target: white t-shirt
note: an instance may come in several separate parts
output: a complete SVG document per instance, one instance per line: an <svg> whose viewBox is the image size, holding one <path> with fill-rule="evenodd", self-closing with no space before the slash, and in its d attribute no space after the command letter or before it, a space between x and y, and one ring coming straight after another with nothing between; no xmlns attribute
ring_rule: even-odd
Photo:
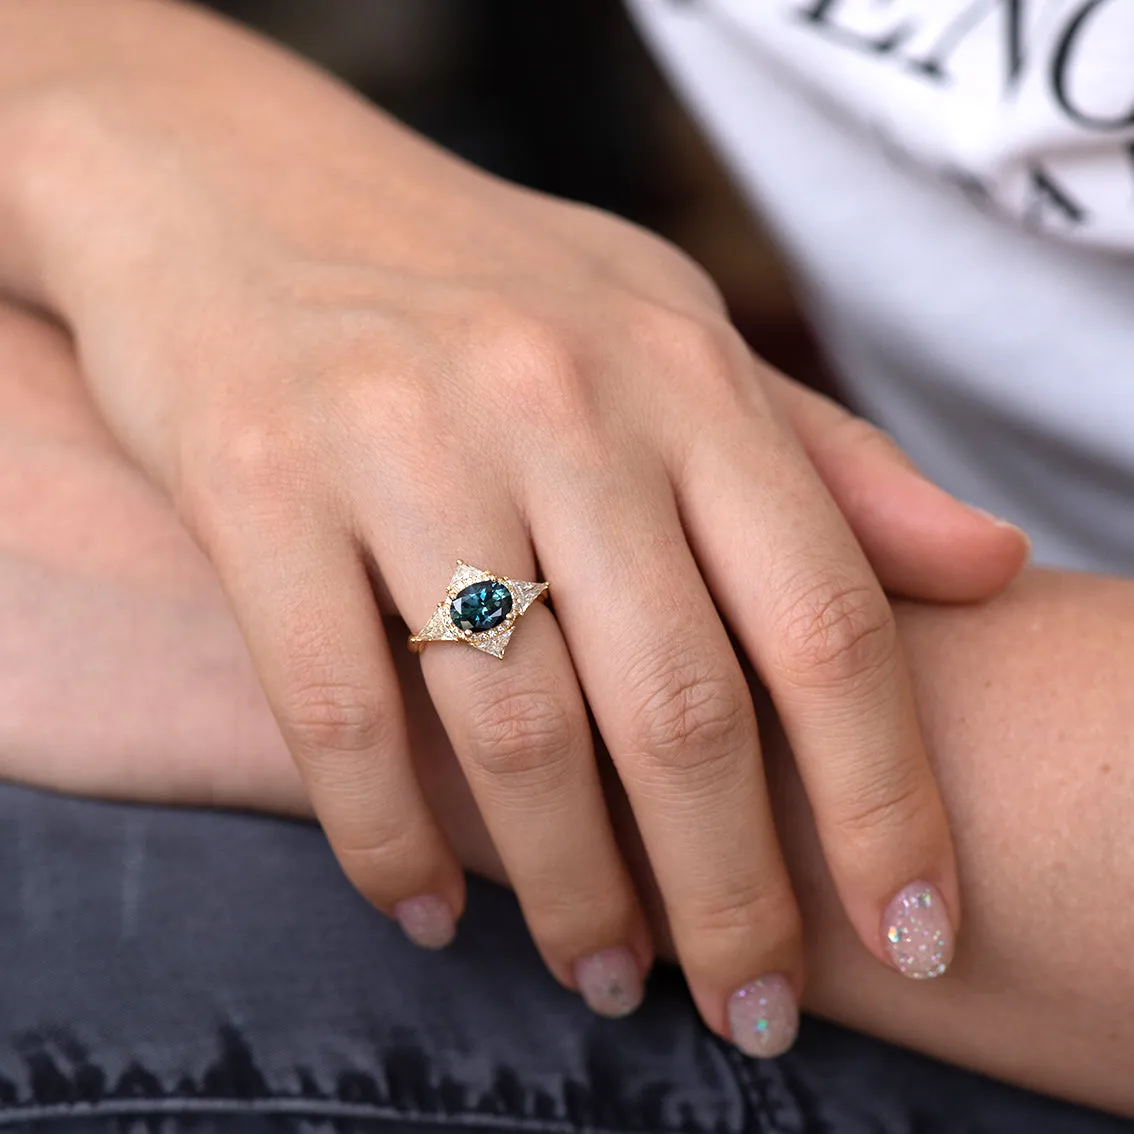
<svg viewBox="0 0 1134 1134"><path fill-rule="evenodd" d="M642 29L794 266L809 312L834 364L861 409L895 435L929 476L960 496L1021 524L1032 536L1040 563L1134 575L1134 0L628 0Z"/></svg>

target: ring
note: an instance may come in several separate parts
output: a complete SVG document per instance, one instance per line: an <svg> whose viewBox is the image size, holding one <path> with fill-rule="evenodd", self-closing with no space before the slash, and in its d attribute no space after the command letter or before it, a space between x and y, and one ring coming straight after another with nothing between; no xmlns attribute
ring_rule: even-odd
<svg viewBox="0 0 1134 1134"><path fill-rule="evenodd" d="M421 652L428 643L439 641L461 642L501 659L518 620L536 601L546 599L550 584L509 579L477 568L459 560L446 594L423 629L409 638L408 645L413 652Z"/></svg>

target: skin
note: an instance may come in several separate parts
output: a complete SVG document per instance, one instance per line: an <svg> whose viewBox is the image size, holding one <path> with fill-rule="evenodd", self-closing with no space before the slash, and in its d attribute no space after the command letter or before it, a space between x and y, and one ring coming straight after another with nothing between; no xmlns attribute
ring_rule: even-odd
<svg viewBox="0 0 1134 1134"><path fill-rule="evenodd" d="M879 965L861 945L841 906L786 745L772 726L764 736L774 810L803 914L808 1009L873 1034L1022 1085L1134 1116L1129 1054L1134 1048L1134 974L1127 944L1134 932L1134 846L1129 838L1129 800L1134 794L1134 737L1129 726L1129 674L1134 663L1134 582L1031 570L1000 599L975 607L900 603L896 614L929 751L955 836L967 919L955 964L933 985L911 983ZM64 337L42 323L11 310L0 312L0 674L0 775L17 781L85 794L160 802L244 807L305 816L312 811L213 570L163 499L120 455L91 410ZM412 654L395 651L406 693L414 756L426 796L465 866L508 882ZM626 801L613 777L607 785L618 834L646 902L661 953L674 951ZM386 628L397 643L406 629L391 619Z"/></svg>
<svg viewBox="0 0 1134 1134"><path fill-rule="evenodd" d="M706 276L666 243L611 217L504 185L438 152L299 61L199 11L151 0L8 0L0 19L0 284L69 328L93 404L117 445L170 503L217 573L284 741L347 875L384 912L417 895L439 895L456 915L464 900L460 862L415 774L406 676L381 629L380 612L423 626L459 557L514 578L553 580L555 609L533 608L503 664L469 650L430 648L420 664L426 688L550 969L570 987L579 960L618 945L649 965L652 939L607 810L587 707L630 803L668 913L676 949L707 1022L723 1031L727 997L753 977L780 972L802 987L800 914L775 831L745 663L757 672L791 741L840 899L862 942L882 961L881 912L897 890L918 879L938 886L956 925L961 913L954 855L884 586L923 598L961 599L992 593L1017 572L1027 551L1020 535L941 501L915 519L916 477L886 455L892 489L868 492L882 442L838 413L804 397L751 358Z"/></svg>

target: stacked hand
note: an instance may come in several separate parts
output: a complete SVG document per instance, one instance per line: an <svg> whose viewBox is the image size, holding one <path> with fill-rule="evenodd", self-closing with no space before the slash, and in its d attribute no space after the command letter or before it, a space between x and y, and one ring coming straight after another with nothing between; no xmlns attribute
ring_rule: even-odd
<svg viewBox="0 0 1134 1134"><path fill-rule="evenodd" d="M418 631L436 608L459 558L512 579L550 580L553 609L536 603L518 622L502 661L457 643L431 644L420 661L427 689L549 969L602 1012L632 1009L652 954L651 938L607 814L588 708L634 812L694 996L709 1025L759 1055L789 1044L802 977L798 916L769 808L753 701L738 652L766 686L797 761L832 875L852 924L880 961L924 977L947 964L960 911L948 828L921 742L885 591L946 602L983 598L1007 583L1027 553L1020 533L970 511L926 483L875 431L753 360L704 275L673 248L617 219L500 184L433 150L298 62L191 13L158 10L176 40L144 63L46 87L9 128L26 178L13 206L28 248L16 285L70 326L82 374L106 428L167 497L213 564L315 811L354 885L426 946L445 943L464 904L461 865L427 805L415 771L403 693L380 615L397 614Z"/></svg>

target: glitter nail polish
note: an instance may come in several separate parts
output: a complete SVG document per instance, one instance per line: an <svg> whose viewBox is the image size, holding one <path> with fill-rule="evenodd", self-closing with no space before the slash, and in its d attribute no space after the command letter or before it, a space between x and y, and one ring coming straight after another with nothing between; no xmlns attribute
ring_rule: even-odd
<svg viewBox="0 0 1134 1134"><path fill-rule="evenodd" d="M616 947L601 951L578 961L575 966L574 975L580 994L591 1010L602 1016L616 1018L628 1015L637 1009L643 999L643 980L637 961L626 947Z"/></svg>
<svg viewBox="0 0 1134 1134"><path fill-rule="evenodd" d="M947 908L937 888L928 883L915 882L900 890L883 913L882 930L885 947L894 964L902 974L915 979L931 979L944 973L953 958L954 935Z"/></svg>
<svg viewBox="0 0 1134 1134"><path fill-rule="evenodd" d="M456 929L454 917L448 903L436 895L421 895L399 902L394 908L394 915L408 938L415 944L423 948L434 950L443 948L453 941Z"/></svg>
<svg viewBox="0 0 1134 1134"><path fill-rule="evenodd" d="M786 1052L794 1042L799 1028L799 1012L794 994L786 978L777 974L762 977L743 986L730 997L728 1004L728 1018L733 1041L742 1052L753 1057L773 1057Z"/></svg>

